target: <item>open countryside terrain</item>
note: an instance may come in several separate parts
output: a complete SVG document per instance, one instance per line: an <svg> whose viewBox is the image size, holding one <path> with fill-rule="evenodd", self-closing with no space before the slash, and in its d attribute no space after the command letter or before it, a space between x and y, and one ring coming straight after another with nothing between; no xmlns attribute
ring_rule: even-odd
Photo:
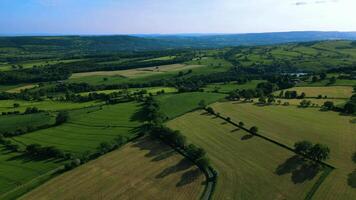
<svg viewBox="0 0 356 200"><path fill-rule="evenodd" d="M280 147L256 137L251 137L248 133L243 131L212 115L207 114L205 111L196 111L170 121L167 125L174 130L180 130L189 140L205 149L211 159L212 165L219 172L219 178L213 199L303 199L311 189L322 172L314 173L302 168L298 168L301 163L293 161L295 154Z"/></svg>
<svg viewBox="0 0 356 200"><path fill-rule="evenodd" d="M353 92L353 88L352 87L344 86L332 86L328 87L295 87L284 91L296 91L298 94L305 93L306 97L310 97L315 98L319 96L320 95L323 97L332 98L347 99L351 96ZM276 92L275 95L278 95L278 92Z"/></svg>
<svg viewBox="0 0 356 200"><path fill-rule="evenodd" d="M356 126L353 122L354 118L349 116L341 116L337 113L331 112L322 112L317 109L311 108L297 108L293 106L259 106L247 103L232 103L217 103L213 105L213 108L222 115L230 118L235 122L243 121L247 127L256 126L260 129L260 134L292 147L295 142L305 140L326 144L330 147L331 151L329 163L336 167L327 180L321 187L321 192L315 195L320 199L351 199L356 196L356 191L348 182L348 176L354 172L355 164L352 158L356 150L356 136L355 134Z"/></svg>
<svg viewBox="0 0 356 200"><path fill-rule="evenodd" d="M123 147L83 166L62 175L52 180L21 198L25 200L52 199L94 199L171 199L175 200L182 199L199 199L204 188L203 183L205 177L197 167L169 147L156 141L153 141L147 138L143 138L129 143Z"/></svg>

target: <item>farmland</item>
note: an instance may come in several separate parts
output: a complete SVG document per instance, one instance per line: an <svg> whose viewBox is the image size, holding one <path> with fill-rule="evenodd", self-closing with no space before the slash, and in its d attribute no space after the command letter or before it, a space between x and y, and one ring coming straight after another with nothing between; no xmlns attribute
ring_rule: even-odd
<svg viewBox="0 0 356 200"><path fill-rule="evenodd" d="M328 87L296 87L286 90L287 91L295 91L299 94L301 94L303 91L306 95L306 97L311 97L315 98L319 96L320 94L322 97L326 96L329 98L349 98L352 94L353 89L352 87L344 86L332 86ZM276 94L278 93L277 91Z"/></svg>
<svg viewBox="0 0 356 200"><path fill-rule="evenodd" d="M198 103L202 100L204 100L206 104L208 104L216 101L223 98L224 96L225 95L214 93L193 92L195 93L167 94L169 95L159 96L158 95L157 100L159 103L163 114L169 118L174 118L180 115L190 111L199 107Z"/></svg>
<svg viewBox="0 0 356 200"><path fill-rule="evenodd" d="M168 147L155 141L143 138L130 143L121 148L83 166L62 175L52 180L21 198L26 200L49 199L137 199L172 199L176 200L181 199L198 199L203 191L203 185L204 177L198 168Z"/></svg>
<svg viewBox="0 0 356 200"><path fill-rule="evenodd" d="M354 133L356 129L356 125L352 121L353 118L349 116L342 116L333 112L322 112L312 108L302 109L291 106L257 106L252 104L240 103L217 103L213 105L215 110L225 116L229 116L233 120L237 122L242 121L248 126L258 126L261 134L293 147L294 142L302 140L309 140L314 142L318 142L329 145L332 151L329 162L337 168L332 174L328 181L322 185L321 190L326 192L321 192L315 196L321 199L332 199L336 196L340 199L352 199L356 194L354 190L347 182L347 176L352 173L355 167L352 157L356 150L356 136Z"/></svg>
<svg viewBox="0 0 356 200"><path fill-rule="evenodd" d="M43 126L44 125L49 124L49 125L54 123L54 116L49 113L35 113L37 114L20 115L0 116L0 132L11 131L15 131L20 128L25 128L30 126L33 127Z"/></svg>
<svg viewBox="0 0 356 200"><path fill-rule="evenodd" d="M197 111L183 116L168 122L168 126L173 129L179 130L192 142L206 149L213 165L219 173L219 179L216 190L214 195L214 199L303 199L316 181L320 173L314 174L309 177L302 177L294 178L299 174L306 173L297 169L289 168L289 165L299 165L293 162L293 158L294 154L280 147L256 137L250 137L248 133L238 129L222 120L213 116L208 115L203 111Z"/></svg>
<svg viewBox="0 0 356 200"><path fill-rule="evenodd" d="M255 89L257 85L264 81L257 80L253 80L244 84L239 84L235 82L225 83L221 83L211 84L207 85L204 89L204 91L209 92L213 92L215 91L223 93L228 93L235 90L240 89L238 90Z"/></svg>
<svg viewBox="0 0 356 200"><path fill-rule="evenodd" d="M87 151L94 150L98 147L101 142L110 142L120 135L130 139L137 136L136 129L140 124L134 115L139 110L139 105L132 103L126 103L113 106L96 107L88 109L74 111L68 123L57 127L42 130L12 138L16 142L20 144L29 144L36 143L45 146L53 146L65 151L79 154Z"/></svg>

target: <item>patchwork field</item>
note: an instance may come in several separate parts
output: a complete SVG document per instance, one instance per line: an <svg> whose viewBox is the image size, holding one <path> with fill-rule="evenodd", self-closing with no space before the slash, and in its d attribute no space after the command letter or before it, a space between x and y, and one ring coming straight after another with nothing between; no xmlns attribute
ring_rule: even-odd
<svg viewBox="0 0 356 200"><path fill-rule="evenodd" d="M151 87L147 88L130 88L126 90L127 92L132 93L136 92L143 91L143 90L147 92L148 95L150 93L154 95L158 92L164 91L166 93L173 93L179 91L175 88L171 87ZM109 94L115 92L121 92L125 90L119 89L115 90L111 90L93 91L96 93ZM93 92L86 92L84 93L79 93L82 95L87 95Z"/></svg>
<svg viewBox="0 0 356 200"><path fill-rule="evenodd" d="M328 87L295 87L284 91L297 91L298 95L300 95L303 91L306 95L306 97L316 97L319 95L326 96L329 98L349 98L352 96L353 88L348 86L332 86ZM280 94L278 93L280 92L275 92L276 95Z"/></svg>
<svg viewBox="0 0 356 200"><path fill-rule="evenodd" d="M204 91L209 92L213 92L217 90L218 92L227 93L238 89L241 90L251 89L255 89L257 85L264 81L257 80L253 80L245 84L239 84L235 82L226 83L222 83L210 84L205 87L204 86Z"/></svg>
<svg viewBox="0 0 356 200"><path fill-rule="evenodd" d="M31 85L26 85L19 87L13 88L9 90L5 91L7 92L12 93L20 93L22 90L35 88L37 85L33 84L29 84Z"/></svg>
<svg viewBox="0 0 356 200"><path fill-rule="evenodd" d="M187 137L189 141L205 149L211 161L212 165L219 173L217 185L213 198L216 199L304 199L322 172L317 172L312 169L303 166L293 153L257 137L252 137L247 133L227 123L219 118L207 114L203 111L196 111L182 116L168 122L167 125L174 130L179 130Z"/></svg>
<svg viewBox="0 0 356 200"><path fill-rule="evenodd" d="M216 93L192 92L194 93L189 93L169 94L160 96L156 97L156 98L160 105L161 112L166 116L169 118L173 118L199 107L198 103L202 100L204 100L206 104L210 104L210 103L218 101L220 99L224 98L225 95Z"/></svg>
<svg viewBox="0 0 356 200"><path fill-rule="evenodd" d="M75 153L82 153L86 151L96 150L100 143L113 141L117 136L121 135L130 138L137 136L137 129L140 124L139 120L139 116L135 116L139 109L139 105L134 103L124 103L111 106L103 106L101 110L100 107L74 111L70 116L69 122L57 127L41 130L12 138L13 140L19 144L31 144L35 143L40 144L43 146L54 146L65 151Z"/></svg>
<svg viewBox="0 0 356 200"><path fill-rule="evenodd" d="M126 70L108 71L98 71L92 72L76 73L72 75L71 79L72 79L91 76L121 76L129 78L135 78L154 75L155 74L159 74L167 72L186 70L196 68L203 67L200 65L191 65L177 64L174 64L170 65L165 65L154 67L138 68Z"/></svg>
<svg viewBox="0 0 356 200"><path fill-rule="evenodd" d="M258 106L247 103L235 103L227 102L225 103L217 103L213 104L213 108L224 116L228 116L235 122L243 121L248 127L253 126L258 126L260 133L284 144L291 146L298 141L307 140L328 145L331 150L330 158L327 162L336 167L336 168L322 185L319 192L315 195L320 199L354 199L356 196L356 191L350 183L348 177L352 174L356 167L352 158L356 151L356 123L354 123L355 117L343 116L335 112L322 112L315 108L302 109L291 106Z"/></svg>
<svg viewBox="0 0 356 200"><path fill-rule="evenodd" d="M169 147L156 141L143 138L128 144L121 148L87 164L64 174L52 180L24 196L20 199L31 200L46 199L50 200L61 199L142 199L171 199L173 200L198 199L204 189L203 183L205 178L199 169Z"/></svg>

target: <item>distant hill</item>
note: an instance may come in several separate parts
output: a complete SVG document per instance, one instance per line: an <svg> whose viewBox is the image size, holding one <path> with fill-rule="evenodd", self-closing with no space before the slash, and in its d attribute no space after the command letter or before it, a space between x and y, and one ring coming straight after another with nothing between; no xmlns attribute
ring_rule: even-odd
<svg viewBox="0 0 356 200"><path fill-rule="evenodd" d="M327 40L356 40L356 32L281 32L279 33L266 33L244 34L224 34L217 35L211 34L191 34L169 35L134 35L130 36L124 35L102 36L34 36L4 37L0 37L0 52L8 53L10 50L15 53L25 53L38 54L42 53L49 54L71 54L94 53L100 53L120 51L137 51L158 50L184 48L215 48L231 46L240 46L280 44L280 43L301 42Z"/></svg>

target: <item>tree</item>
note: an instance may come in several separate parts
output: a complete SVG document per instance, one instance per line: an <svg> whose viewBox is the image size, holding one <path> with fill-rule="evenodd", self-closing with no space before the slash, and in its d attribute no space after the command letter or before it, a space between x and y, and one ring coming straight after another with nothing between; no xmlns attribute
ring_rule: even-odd
<svg viewBox="0 0 356 200"><path fill-rule="evenodd" d="M307 141L299 141L301 142L296 142L294 145L295 151L298 153L306 155L309 153L313 145L311 142Z"/></svg>
<svg viewBox="0 0 356 200"><path fill-rule="evenodd" d="M64 123L68 121L69 119L69 115L67 111L60 111L57 116L56 119L56 125L59 125Z"/></svg>
<svg viewBox="0 0 356 200"><path fill-rule="evenodd" d="M215 112L213 108L211 107L209 107L206 109L208 113L213 114L215 114Z"/></svg>
<svg viewBox="0 0 356 200"><path fill-rule="evenodd" d="M269 104L271 104L275 102L276 102L276 101L273 95L271 95L267 98L269 99L267 100Z"/></svg>
<svg viewBox="0 0 356 200"><path fill-rule="evenodd" d="M254 134L256 134L258 131L258 127L254 126L250 128L250 132Z"/></svg>
<svg viewBox="0 0 356 200"><path fill-rule="evenodd" d="M356 112L356 103L352 102L349 102L345 104L344 108L344 112L348 114L352 114Z"/></svg>
<svg viewBox="0 0 356 200"><path fill-rule="evenodd" d="M327 77L327 74L325 73L321 73L320 75L320 79L323 80Z"/></svg>
<svg viewBox="0 0 356 200"><path fill-rule="evenodd" d="M325 160L329 158L330 150L326 145L318 144L316 144L310 149L309 156L312 158L316 160L321 161Z"/></svg>
<svg viewBox="0 0 356 200"><path fill-rule="evenodd" d="M262 95L259 99L259 103L262 104L266 104L266 98L263 96Z"/></svg>
<svg viewBox="0 0 356 200"><path fill-rule="evenodd" d="M244 124L241 120L239 123L239 126L243 127L244 125Z"/></svg>
<svg viewBox="0 0 356 200"><path fill-rule="evenodd" d="M199 107L203 109L204 108L206 107L206 103L205 100L201 100L198 105L199 105Z"/></svg>
<svg viewBox="0 0 356 200"><path fill-rule="evenodd" d="M16 108L20 107L20 104L19 103L15 103L14 102L13 107Z"/></svg>
<svg viewBox="0 0 356 200"><path fill-rule="evenodd" d="M328 110L332 110L334 107L334 103L331 101L328 101L324 102L324 103L323 107Z"/></svg>

